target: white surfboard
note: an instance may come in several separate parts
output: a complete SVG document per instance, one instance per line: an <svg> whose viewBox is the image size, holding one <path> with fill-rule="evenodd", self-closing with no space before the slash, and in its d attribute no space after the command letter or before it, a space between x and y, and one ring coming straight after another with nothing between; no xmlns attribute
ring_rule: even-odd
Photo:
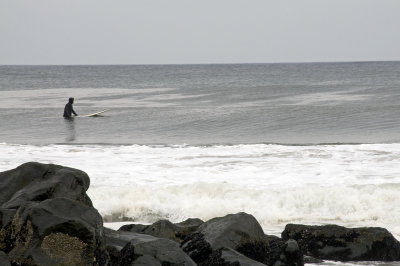
<svg viewBox="0 0 400 266"><path fill-rule="evenodd" d="M111 109L105 109L107 110L103 110L98 112L85 115L80 115L76 117L93 117L98 116L103 113Z"/></svg>

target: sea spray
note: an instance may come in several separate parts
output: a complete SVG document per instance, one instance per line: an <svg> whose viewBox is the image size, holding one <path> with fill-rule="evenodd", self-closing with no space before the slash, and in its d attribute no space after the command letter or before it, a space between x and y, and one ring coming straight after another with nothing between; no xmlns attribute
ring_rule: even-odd
<svg viewBox="0 0 400 266"><path fill-rule="evenodd" d="M285 224L290 222L319 224L334 223L346 226L383 226L399 237L400 229L397 222L400 218L400 210L397 205L400 199L400 171L397 166L400 155L400 144L326 145L294 146L257 144L251 145L234 145L196 146L178 145L164 146L128 145L124 146L108 145L51 145L41 146L0 144L0 171L8 170L28 161L60 164L80 169L88 173L91 179L91 185L88 192L94 204L106 221L132 220L147 223L164 218L177 222L190 217L197 217L205 220L218 216L242 211L253 214L264 227L279 232Z"/></svg>

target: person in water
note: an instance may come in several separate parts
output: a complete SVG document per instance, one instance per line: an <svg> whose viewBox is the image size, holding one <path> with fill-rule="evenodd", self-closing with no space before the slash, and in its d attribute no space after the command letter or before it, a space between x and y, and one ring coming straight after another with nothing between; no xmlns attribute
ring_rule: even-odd
<svg viewBox="0 0 400 266"><path fill-rule="evenodd" d="M74 98L70 97L68 102L65 106L63 117L66 118L71 118L72 114L73 113L76 117L77 115L77 114L73 109Z"/></svg>

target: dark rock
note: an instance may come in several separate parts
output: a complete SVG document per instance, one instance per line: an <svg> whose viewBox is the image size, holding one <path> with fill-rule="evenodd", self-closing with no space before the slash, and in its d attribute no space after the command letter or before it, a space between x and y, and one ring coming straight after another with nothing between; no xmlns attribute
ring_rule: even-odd
<svg viewBox="0 0 400 266"><path fill-rule="evenodd" d="M224 217L211 219L200 226L195 233L189 235L181 244L182 249L197 263L203 265L229 265L235 261L225 259L222 254L232 254L232 252L228 253L227 250L234 250L246 257L264 264L271 265L278 261L282 261L291 265L303 265L303 256L295 241L290 241L286 243L277 237L269 236L265 236L261 227L253 216L245 213L240 213L236 214L231 214Z"/></svg>
<svg viewBox="0 0 400 266"><path fill-rule="evenodd" d="M196 231L198 228L200 226L205 222L200 219L194 218L190 218L186 220L175 224L177 226L177 230L175 234L175 235L180 241L181 242L190 234Z"/></svg>
<svg viewBox="0 0 400 266"><path fill-rule="evenodd" d="M132 266L162 266L162 264L157 260L153 257L148 255L144 255L133 261Z"/></svg>
<svg viewBox="0 0 400 266"><path fill-rule="evenodd" d="M195 231L203 222L199 219L189 219L180 223L174 224L167 220L161 220L156 222L151 225L147 225L135 224L125 225L120 228L119 231L126 231L133 232L150 235L162 238L173 240L179 243L181 243L186 236Z"/></svg>
<svg viewBox="0 0 400 266"><path fill-rule="evenodd" d="M103 222L101 216L93 206L86 192L89 186L89 178L83 171L56 165L49 165L37 163L26 163L13 170L0 173L0 204L3 226L0 231L0 249L6 252L12 264L35 265L54 265L58 264L79 265L105 265L108 261L103 236Z"/></svg>
<svg viewBox="0 0 400 266"><path fill-rule="evenodd" d="M167 220L161 220L156 222L151 225L147 225L147 226L139 224L129 225L125 225L120 228L119 231L126 231L149 235L161 238L164 238L172 240L179 242L179 240L176 236L176 233L178 229L176 225Z"/></svg>
<svg viewBox="0 0 400 266"><path fill-rule="evenodd" d="M111 260L110 265L195 265L193 261L180 249L178 244L170 240L158 238L153 236L125 231L117 231L106 228L104 231L107 245L107 249L110 253Z"/></svg>
<svg viewBox="0 0 400 266"><path fill-rule="evenodd" d="M12 220L16 212L16 210L14 209L8 209L0 208L0 229L9 224Z"/></svg>
<svg viewBox="0 0 400 266"><path fill-rule="evenodd" d="M287 239L292 238L296 240L305 254L320 259L347 261L393 261L400 260L400 243L386 229L374 227L366 228L347 228L335 225L313 226L288 224L282 234L282 239Z"/></svg>
<svg viewBox="0 0 400 266"><path fill-rule="evenodd" d="M187 227L192 229L196 229L205 222L200 219L196 218L190 218L178 223L175 224L175 225L183 227Z"/></svg>
<svg viewBox="0 0 400 266"><path fill-rule="evenodd" d="M72 265L100 263L104 265L106 260L103 256L105 249L102 244L102 221L101 217L95 209L65 198L58 198L43 201L39 203L27 204L19 208L11 224L3 228L0 232L0 242L5 244L5 248L11 261L24 264L41 264L45 265L61 263L66 263Z"/></svg>
<svg viewBox="0 0 400 266"><path fill-rule="evenodd" d="M155 237L136 233L124 231L116 231L108 228L104 228L104 233L106 244L106 246L110 259L109 265L119 265L118 262L120 258L121 254L120 253L124 246L126 246L131 240L136 239L142 239L142 241L148 240L148 241L157 239Z"/></svg>
<svg viewBox="0 0 400 266"><path fill-rule="evenodd" d="M303 257L303 253L302 253L296 240L290 239L285 242L285 244L283 250L280 257L280 261L282 261L284 265L304 265Z"/></svg>
<svg viewBox="0 0 400 266"><path fill-rule="evenodd" d="M266 240L262 241L250 242L243 245L238 248L237 251L252 259L263 263L267 265L292 265L297 266L304 265L303 259L303 255L296 241L292 239L290 239L286 242L281 239L273 237L267 236Z"/></svg>
<svg viewBox="0 0 400 266"><path fill-rule="evenodd" d="M152 236L136 233L124 231L116 231L108 228L104 228L104 234L107 245L108 246L113 246L120 251L123 247L134 239L140 239L140 241L149 241L157 239L157 238Z"/></svg>
<svg viewBox="0 0 400 266"><path fill-rule="evenodd" d="M222 257L222 250L223 248L217 250L212 252L206 259L198 264L200 266L240 266L239 262L237 261L232 262L226 261Z"/></svg>
<svg viewBox="0 0 400 266"><path fill-rule="evenodd" d="M220 249L221 253L221 257L224 261L229 263L232 264L236 263L237 265L244 266L261 266L266 265L259 262L253 260L234 250L227 248L224 248Z"/></svg>
<svg viewBox="0 0 400 266"><path fill-rule="evenodd" d="M7 209L16 209L26 202L40 202L47 199L62 197L72 199L88 206L93 207L92 203L86 192L89 187L90 180L87 174L79 170L58 165L30 162L22 165L14 169L0 173L0 207Z"/></svg>
<svg viewBox="0 0 400 266"><path fill-rule="evenodd" d="M213 251L210 244L205 240L204 235L204 234L196 232L190 235L182 242L181 246L184 252L186 252L196 263L200 263L204 261L211 255Z"/></svg>
<svg viewBox="0 0 400 266"><path fill-rule="evenodd" d="M209 243L212 249L216 250L223 247L230 248L235 250L240 246L250 242L261 241L264 237L264 233L261 227L255 218L251 215L244 213L238 213L236 214L230 214L223 217L214 218L202 224L196 231L204 235L205 240Z"/></svg>
<svg viewBox="0 0 400 266"><path fill-rule="evenodd" d="M0 251L0 265L3 266L11 266L10 262L7 255L2 251Z"/></svg>
<svg viewBox="0 0 400 266"><path fill-rule="evenodd" d="M173 240L178 241L178 239L175 234L178 228L168 220L161 220L149 225L144 231L143 229L143 234L146 234L159 237Z"/></svg>
<svg viewBox="0 0 400 266"><path fill-rule="evenodd" d="M149 227L149 225L137 224L127 224L122 226L117 230L119 231L123 231L136 233L140 233L144 231L145 229Z"/></svg>
<svg viewBox="0 0 400 266"><path fill-rule="evenodd" d="M120 257L118 261L117 265L133 265L133 263L142 256L150 256L154 258L163 265L167 265L176 266L180 265L185 266L194 266L196 265L190 257L186 254L179 248L179 244L173 241L166 239L158 238L146 235L141 235L144 237L138 238L134 238L121 250Z"/></svg>

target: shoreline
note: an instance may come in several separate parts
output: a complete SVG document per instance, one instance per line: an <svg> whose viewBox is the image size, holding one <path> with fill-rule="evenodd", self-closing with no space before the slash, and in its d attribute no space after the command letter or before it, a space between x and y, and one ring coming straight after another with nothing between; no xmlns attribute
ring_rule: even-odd
<svg viewBox="0 0 400 266"><path fill-rule="evenodd" d="M342 261L361 265L368 261L400 261L400 244L387 229L376 227L348 228L336 225L325 225L319 226L296 224L287 224L279 236L267 235L253 215L242 212L230 214L205 221L193 218L178 223L162 220L147 225L128 222L117 230L108 228L86 192L90 183L89 175L80 170L58 165L30 162L0 174L0 214L0 262L29 265L45 264L94 265L125 265L134 262L144 265L268 265L292 265L301 266L305 263L315 263L319 265L341 265L333 261ZM60 245L69 248L60 249Z"/></svg>

